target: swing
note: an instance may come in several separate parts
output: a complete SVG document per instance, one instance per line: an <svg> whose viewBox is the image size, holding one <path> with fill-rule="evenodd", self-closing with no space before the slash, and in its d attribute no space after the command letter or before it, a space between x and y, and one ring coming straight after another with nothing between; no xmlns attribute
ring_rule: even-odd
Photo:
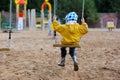
<svg viewBox="0 0 120 80"><path fill-rule="evenodd" d="M80 47L79 43L78 45L72 44L74 45L70 45L60 44L53 44L53 47L73 47L80 48Z"/></svg>
<svg viewBox="0 0 120 80"><path fill-rule="evenodd" d="M11 32L13 31L9 30L9 39L8 44L8 48L0 48L0 51L10 51L11 49L10 48L11 44L10 46L11 38Z"/></svg>
<svg viewBox="0 0 120 80"><path fill-rule="evenodd" d="M10 51L10 48L0 48L0 51Z"/></svg>
<svg viewBox="0 0 120 80"><path fill-rule="evenodd" d="M60 44L56 43L56 31L54 31L54 36L55 44L54 42L53 47L72 47L81 48L79 44L74 44L70 45ZM82 20L84 17L84 3L85 5L84 1L85 0L83 0L82 7Z"/></svg>
<svg viewBox="0 0 120 80"><path fill-rule="evenodd" d="M9 27L10 26L9 34L8 47L9 48L0 48L0 51L10 51L10 48L11 44L10 46L11 40L11 31L12 33L11 29L12 17L12 0L10 0L10 20L9 25L10 23Z"/></svg>

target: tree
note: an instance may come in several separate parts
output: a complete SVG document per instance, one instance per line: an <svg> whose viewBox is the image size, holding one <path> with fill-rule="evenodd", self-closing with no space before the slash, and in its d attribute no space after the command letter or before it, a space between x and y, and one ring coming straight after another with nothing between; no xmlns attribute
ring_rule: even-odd
<svg viewBox="0 0 120 80"><path fill-rule="evenodd" d="M5 11L9 11L9 7L10 1L8 0L1 0L0 3L0 11L4 10Z"/></svg>
<svg viewBox="0 0 120 80"><path fill-rule="evenodd" d="M120 13L120 7L119 3L120 5L120 0L110 0L110 4L112 7L112 12L116 12Z"/></svg>
<svg viewBox="0 0 120 80"><path fill-rule="evenodd" d="M59 16L63 21L65 16L68 12L75 11L79 16L79 23L81 18L82 12L82 0L68 0L70 1L66 0L58 0L57 13L58 17ZM85 0L84 13L84 17L88 20L86 21L96 23L98 20L98 16L94 1L92 0Z"/></svg>
<svg viewBox="0 0 120 80"><path fill-rule="evenodd" d="M42 3L45 1L44 0L28 0L27 9L37 9L35 10L40 12Z"/></svg>
<svg viewBox="0 0 120 80"><path fill-rule="evenodd" d="M99 12L108 12L106 13L115 12L120 12L120 8L119 3L120 5L120 0L94 0L97 8L98 13Z"/></svg>
<svg viewBox="0 0 120 80"><path fill-rule="evenodd" d="M92 23L97 23L99 19L98 18L98 14L96 13L105 12L118 12L116 13L120 14L120 8L119 3L120 5L120 0L85 0L85 5L84 16L87 21L87 22ZM63 21L64 21L65 15L71 11L75 11L79 16L79 23L81 18L82 12L82 1L84 0L57 0L57 4L56 8L57 8L56 12L59 18ZM37 12L40 12L42 3L46 0L28 0L27 9L36 9ZM5 11L9 11L10 2L9 1L11 0L1 0L0 3L0 11L4 10ZM49 1L52 5L52 12L53 14L54 4L54 0L49 0ZM17 11L16 10L14 0L13 1L12 7L13 12Z"/></svg>
<svg viewBox="0 0 120 80"><path fill-rule="evenodd" d="M95 2L92 0L86 0L85 11L85 15L87 16L85 16L88 21L89 22L93 24L98 22L99 20L97 9L95 6Z"/></svg>

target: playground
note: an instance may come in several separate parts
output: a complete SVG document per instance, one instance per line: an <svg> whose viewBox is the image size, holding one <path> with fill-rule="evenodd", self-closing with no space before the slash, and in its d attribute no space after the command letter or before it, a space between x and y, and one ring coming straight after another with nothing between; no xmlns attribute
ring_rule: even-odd
<svg viewBox="0 0 120 80"><path fill-rule="evenodd" d="M61 35L57 32L54 32L58 30L54 28L55 31L51 30L51 24L53 20L57 20L53 18L56 16L56 8L57 4L56 0L54 0L54 6L48 1L50 0L44 0L40 7L40 11L38 14L35 9L28 9L27 11L28 0L13 0L15 1L16 13L12 14L12 0L10 2L10 3L9 18L7 14L7 17L5 13L5 12L0 13L0 80L120 80L120 37L119 32L120 34L120 29L116 29L117 20L117 16L113 17L109 17L113 15L105 16L101 17L101 23L103 28L93 28L86 25L81 31L86 29L87 34L81 38L80 43L79 45L79 41L78 39L78 44L60 44L61 39L62 39ZM75 46L77 58L78 63L73 61L72 60L68 52L66 58L65 67L58 66L58 61L59 63L60 59L62 64L61 56L60 58L61 54L60 47L66 47L67 45L67 49L70 47L74 48ZM82 19L81 20L82 24L85 23L84 20L84 4L85 6L84 0L80 3L82 4L81 11L79 15ZM70 25L74 25L78 22L75 16L72 20L70 15L70 23L73 19L74 24L67 24ZM80 69L74 70L77 65ZM2 22L3 18L7 21L6 22ZM76 56L74 55L73 54L72 58L76 58ZM74 32L78 31L79 28L76 27L77 30L75 31ZM74 34L73 32L70 36L66 35L69 37ZM80 35L85 34L83 33L79 33ZM45 13L46 8L47 9L47 13ZM52 27L56 27L53 24ZM74 51L71 53L76 54L75 53ZM84 27L82 26L77 26L80 27ZM14 15L14 19L13 21L13 17ZM73 36L75 37L73 40L77 37ZM56 46L55 44L57 44L57 48Z"/></svg>
<svg viewBox="0 0 120 80"><path fill-rule="evenodd" d="M66 60L66 66L64 67L60 67L56 64L59 62L60 58L60 49L57 47L53 47L53 40L52 36L48 36L47 31L45 30L37 31L33 31L25 30L21 32L16 30L13 34L12 32L11 45L11 50L9 51L0 51L0 80L120 80L120 35L118 35L120 31L119 29L111 31L110 33L107 29L101 30L103 29L89 29L89 32L82 39L80 44L81 48L76 48L79 66L79 71L75 72L73 69L73 64L71 59L69 55L67 55ZM0 32L0 48L6 47L7 46L8 38L8 33L6 33ZM58 43L61 38L58 33L56 38L57 38Z"/></svg>

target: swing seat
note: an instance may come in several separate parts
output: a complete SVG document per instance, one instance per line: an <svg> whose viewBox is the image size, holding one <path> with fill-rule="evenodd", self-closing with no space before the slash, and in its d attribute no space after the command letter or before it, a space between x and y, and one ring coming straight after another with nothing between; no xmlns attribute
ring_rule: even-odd
<svg viewBox="0 0 120 80"><path fill-rule="evenodd" d="M0 51L10 51L10 48L0 48Z"/></svg>
<svg viewBox="0 0 120 80"><path fill-rule="evenodd" d="M53 44L53 47L73 47L80 48L80 45L78 44L79 45L75 44L71 45L59 44Z"/></svg>

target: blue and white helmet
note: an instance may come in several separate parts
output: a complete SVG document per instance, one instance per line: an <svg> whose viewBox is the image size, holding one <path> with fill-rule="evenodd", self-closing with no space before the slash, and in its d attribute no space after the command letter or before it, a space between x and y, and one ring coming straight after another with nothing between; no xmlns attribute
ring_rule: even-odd
<svg viewBox="0 0 120 80"><path fill-rule="evenodd" d="M66 23L70 21L77 21L78 20L78 16L75 12L71 12L67 14L65 18L66 22Z"/></svg>

